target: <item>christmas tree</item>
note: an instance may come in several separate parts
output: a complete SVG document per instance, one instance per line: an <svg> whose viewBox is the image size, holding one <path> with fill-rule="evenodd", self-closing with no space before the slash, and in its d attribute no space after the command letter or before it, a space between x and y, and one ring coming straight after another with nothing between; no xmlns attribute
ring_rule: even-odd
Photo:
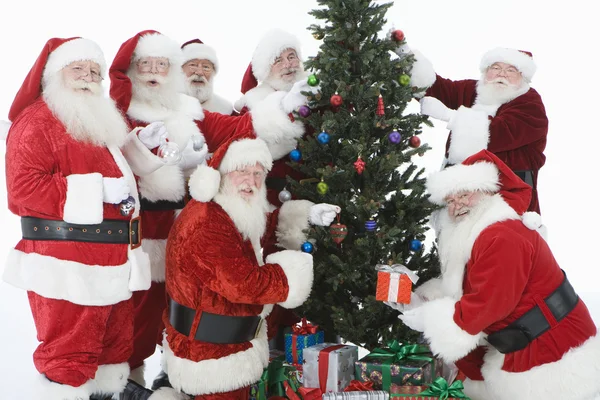
<svg viewBox="0 0 600 400"><path fill-rule="evenodd" d="M313 246L315 279L311 297L300 311L307 319L323 328L330 341L338 335L345 340L370 349L380 346L393 339L403 342L413 342L419 337L397 318L398 312L375 300L377 272L375 268L378 264L402 264L417 272L421 282L439 273L435 251L423 248L428 219L433 209L426 196L424 170L413 163L413 157L422 156L429 148L421 145L418 136L421 124L427 123L426 117L419 114L405 114L405 109L418 89L411 86L409 73L414 59L411 55L400 59L392 53L404 40L402 32L397 30L388 38L382 31L386 12L392 4L374 4L366 0L318 0L320 7L310 12L320 23L309 26L316 40L323 40L318 55L309 59L304 66L313 74L308 77L310 86L320 84L320 92L312 98L308 106L300 109L298 115L315 133L298 142L298 148L290 154L291 164L308 178L297 182L289 178L289 188L297 198L339 205L342 210L338 221L329 228L315 227L309 233L309 241L302 249L309 252Z"/></svg>

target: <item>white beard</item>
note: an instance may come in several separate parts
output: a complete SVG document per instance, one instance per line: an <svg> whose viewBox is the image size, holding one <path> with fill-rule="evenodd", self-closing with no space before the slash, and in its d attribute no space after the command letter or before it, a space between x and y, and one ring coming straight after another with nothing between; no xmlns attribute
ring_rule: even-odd
<svg viewBox="0 0 600 400"><path fill-rule="evenodd" d="M302 79L307 77L307 73L304 70L301 63L297 69L296 67L296 72L293 78L289 81L284 79L279 76L274 76L270 75L265 81L266 84L270 86L274 89L278 91L290 91L293 85L298 81Z"/></svg>
<svg viewBox="0 0 600 400"><path fill-rule="evenodd" d="M211 98L213 94L213 89L214 83L212 78L209 80L203 77L200 77L197 75L192 75L186 79L186 93L190 96L197 98L202 104ZM201 78L206 83L201 86L197 86L192 84L192 80L196 79Z"/></svg>
<svg viewBox="0 0 600 400"><path fill-rule="evenodd" d="M477 92L476 103L486 105L501 105L513 100L519 96L527 92L530 88L529 84L523 80L520 86L509 84L507 80L503 78L498 78L486 83L484 75L482 78L477 82L476 91ZM497 81L502 81L507 85L502 85L493 83Z"/></svg>
<svg viewBox="0 0 600 400"><path fill-rule="evenodd" d="M67 132L78 141L91 143L100 146L113 146L120 147L124 142L129 130L123 116L118 110L113 100L104 96L100 84L81 81L65 82L60 71L53 76L44 79L42 97L54 115L65 127ZM83 92L73 90L77 88L86 88L89 90Z"/></svg>
<svg viewBox="0 0 600 400"><path fill-rule="evenodd" d="M264 183L258 191L255 187L255 192L251 199L247 200L239 195L238 188L234 186L228 176L224 175L222 178L221 187L218 194L215 196L214 201L221 206L233 221L236 227L245 240L250 240L254 248L259 264L262 264L262 257L260 254L260 241L265 232L266 227L267 215L269 211L269 204L266 197L266 188Z"/></svg>
<svg viewBox="0 0 600 400"><path fill-rule="evenodd" d="M153 107L163 107L170 110L178 108L179 102L178 96L182 82L178 81L184 74L179 75L170 72L166 77L159 75L147 73L140 74L132 68L127 72L132 84L132 101L148 104ZM160 85L152 87L145 84L150 80L156 80Z"/></svg>

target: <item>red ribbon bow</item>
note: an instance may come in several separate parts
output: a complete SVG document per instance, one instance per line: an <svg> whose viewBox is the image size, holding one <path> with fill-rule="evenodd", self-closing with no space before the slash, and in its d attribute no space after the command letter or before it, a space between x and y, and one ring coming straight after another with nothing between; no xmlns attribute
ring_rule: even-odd
<svg viewBox="0 0 600 400"><path fill-rule="evenodd" d="M372 381L363 382L356 380L352 380L349 384L344 390L344 392L363 391L372 391L374 390Z"/></svg>
<svg viewBox="0 0 600 400"><path fill-rule="evenodd" d="M307 322L306 318L302 318L301 325L298 325L292 326L292 330L294 334L301 335L306 335L313 334L317 333L318 329L318 325L314 325L312 324Z"/></svg>
<svg viewBox="0 0 600 400"><path fill-rule="evenodd" d="M302 396L303 400L321 400L323 395L323 391L319 388L312 388L300 387L298 391Z"/></svg>

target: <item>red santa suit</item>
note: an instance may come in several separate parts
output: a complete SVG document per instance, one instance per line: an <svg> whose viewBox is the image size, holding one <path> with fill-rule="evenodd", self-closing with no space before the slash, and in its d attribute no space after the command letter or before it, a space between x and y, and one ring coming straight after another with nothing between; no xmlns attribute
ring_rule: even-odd
<svg viewBox="0 0 600 400"><path fill-rule="evenodd" d="M102 52L95 43L81 38L54 39L48 41L13 102L9 116L13 122L7 139L6 162L6 179L9 209L25 221L37 218L33 231L50 234L61 230L70 232L80 230L80 238L89 235L88 241L59 240L48 238L22 239L9 254L3 278L7 282L27 291L40 345L36 349L33 356L36 369L47 378L40 377L41 392L38 398L64 400L87 399L93 393L118 393L124 388L129 370L127 361L132 351L132 292L147 289L150 285L150 268L148 256L138 247L126 243L110 243L96 240L93 235L129 236L131 229L140 234L131 223L139 217L139 201L135 178L117 144L98 145L76 139L55 115L41 95L42 80L60 79L60 70L74 61L89 60L99 63L103 76L107 70ZM130 215L122 215L118 204L103 203L104 177L125 178L136 206ZM104 224L110 222L123 226L112 232L106 230ZM122 121L123 139L127 133L127 126ZM55 227L53 223L69 224Z"/></svg>
<svg viewBox="0 0 600 400"><path fill-rule="evenodd" d="M175 104L169 108L136 98L128 72L131 64L141 57L168 57L171 66L169 73L174 85L183 88L182 55L180 47L174 41L155 31L142 31L122 44L110 68L111 86L110 94L127 117L132 128L138 128L159 120L165 124L169 139L183 149L187 146L193 135L204 138L210 152L216 151L220 145L238 133L271 131L273 123L289 117L282 111L280 98L268 100L258 111L239 117L204 111L197 99L179 93ZM134 352L130 362L132 370L143 365L143 361L154 353L158 337L162 336L161 314L165 307L165 256L166 240L175 218L175 210L182 209L186 192L185 181L193 169L182 170L179 166L166 166L145 176L139 181L144 225L142 246L150 256L152 268L152 285L149 291L139 293L134 296L135 312ZM133 170L146 171L148 151L133 134L128 144L125 154ZM283 125L283 131L293 128L289 118Z"/></svg>
<svg viewBox="0 0 600 400"><path fill-rule="evenodd" d="M486 149L496 155L514 171L529 171L532 175L533 191L529 211L540 212L537 190L538 172L545 162L544 152L548 130L548 119L541 97L537 91L529 86L536 69L531 54L511 49L498 48L485 53L480 66L482 73L495 62L502 62L515 66L523 75L523 86L514 95L513 99L500 99L496 101L481 101L481 83L472 79L455 81L443 78L433 72L431 65L424 60L415 63L413 70L415 77L413 84L428 88L425 95L437 98L449 108L457 111L448 125L450 132L446 145L446 156L449 164L456 164L482 149Z"/></svg>
<svg viewBox="0 0 600 400"><path fill-rule="evenodd" d="M201 399L247 399L247 387L259 379L268 362L268 344L265 324L258 322L258 327L250 336L236 342L216 343L197 339L199 330L208 328L202 322L208 312L223 318L256 317L257 322L262 320L276 303L286 308L293 308L302 304L310 293L313 277L312 256L299 251L287 250L271 254L263 265L260 245L276 236L280 242L292 237L308 227L308 211L312 203L305 201L288 201L281 209L269 214L262 238L245 238L231 215L225 211L227 199L217 193L221 175L257 163L270 168L272 160L266 144L259 139L244 136L219 149L210 161L210 166L200 166L190 179L190 192L193 198L185 207L170 233L167 248L167 294L171 300L189 309L194 316L188 332L183 332L172 324L175 317L173 304L165 312L166 338L163 346L165 358L163 362L173 387ZM205 191L206 187L214 188L211 192ZM218 328L214 325L207 330Z"/></svg>
<svg viewBox="0 0 600 400"><path fill-rule="evenodd" d="M561 399L586 400L600 394L600 382L597 378L600 343L596 328L583 301L574 297L573 308L562 319L558 318L546 300L562 284L565 277L543 237L535 229L540 225L531 213L524 213L529 203L531 189L494 155L484 150L466 159L463 163L434 174L426 183L432 202L442 205L447 194L476 190L498 192L471 211L471 218L456 225L450 221L446 211L442 215L442 227L439 242L442 276L424 284L416 292L431 300L411 312L422 317L424 333L435 353L458 366L470 379L465 382L466 394L474 400L494 398L500 400ZM550 328L521 348L502 353L487 341L493 342L491 334L504 329L535 307L539 307Z"/></svg>

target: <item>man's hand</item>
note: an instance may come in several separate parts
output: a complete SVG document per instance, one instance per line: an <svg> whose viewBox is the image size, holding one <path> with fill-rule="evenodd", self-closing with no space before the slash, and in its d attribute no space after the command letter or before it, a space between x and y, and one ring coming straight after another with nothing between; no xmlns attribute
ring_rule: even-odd
<svg viewBox="0 0 600 400"><path fill-rule="evenodd" d="M113 204L118 204L127 199L130 193L130 189L123 177L117 178L103 177L103 202Z"/></svg>
<svg viewBox="0 0 600 400"><path fill-rule="evenodd" d="M406 326L415 331L424 332L424 320L422 310L418 307L412 310L404 311L402 315L399 316L399 318Z"/></svg>
<svg viewBox="0 0 600 400"><path fill-rule="evenodd" d="M420 100L421 109L421 113L429 116L433 118L448 122L450 121L456 112L456 111L451 109L447 107L439 100L433 97L427 96Z"/></svg>
<svg viewBox="0 0 600 400"><path fill-rule="evenodd" d="M152 123L141 129L138 133L138 138L147 148L151 150L159 146L161 143L162 138L167 136L167 130L162 121L158 121Z"/></svg>
<svg viewBox="0 0 600 400"><path fill-rule="evenodd" d="M198 143L191 138L181 154L181 160L178 165L182 170L186 170L197 166L206 162L207 157L208 153L208 148L205 142L198 151L194 150Z"/></svg>
<svg viewBox="0 0 600 400"><path fill-rule="evenodd" d="M332 223L336 216L341 210L341 207L325 203L321 203L312 206L309 210L309 222L313 225L324 226L328 226Z"/></svg>
<svg viewBox="0 0 600 400"><path fill-rule="evenodd" d="M290 90L282 100L282 105L283 109L286 113L290 113L294 111L301 106L307 104L307 97L301 92L309 92L315 95L320 90L320 86L310 86L307 81L307 79L303 79L296 82Z"/></svg>

